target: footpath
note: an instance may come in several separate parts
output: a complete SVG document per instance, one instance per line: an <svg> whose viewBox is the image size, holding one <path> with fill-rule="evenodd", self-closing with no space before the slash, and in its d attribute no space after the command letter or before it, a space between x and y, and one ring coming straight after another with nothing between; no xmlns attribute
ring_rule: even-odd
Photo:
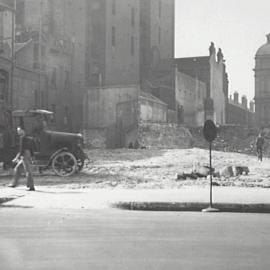
<svg viewBox="0 0 270 270"><path fill-rule="evenodd" d="M76 189L67 189L52 187L36 186L36 192L27 191L24 185L16 188L0 187L0 207L36 208L55 209L92 209L117 208L131 210L166 211L200 211L209 206L209 187L190 186L177 189ZM213 187L213 206L223 212L241 212L264 213L270 213L270 189L254 188L228 187Z"/></svg>

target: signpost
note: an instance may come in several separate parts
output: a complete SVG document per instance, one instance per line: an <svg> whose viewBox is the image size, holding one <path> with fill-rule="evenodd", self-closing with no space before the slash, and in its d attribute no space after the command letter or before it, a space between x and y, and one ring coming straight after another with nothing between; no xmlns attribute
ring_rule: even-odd
<svg viewBox="0 0 270 270"><path fill-rule="evenodd" d="M206 120L204 125L203 132L204 137L209 143L209 167L210 173L209 171L210 177L210 204L208 208L202 210L202 212L218 212L219 210L215 208L212 207L212 171L213 173L212 164L212 143L215 139L217 135L217 129L213 121L211 120Z"/></svg>

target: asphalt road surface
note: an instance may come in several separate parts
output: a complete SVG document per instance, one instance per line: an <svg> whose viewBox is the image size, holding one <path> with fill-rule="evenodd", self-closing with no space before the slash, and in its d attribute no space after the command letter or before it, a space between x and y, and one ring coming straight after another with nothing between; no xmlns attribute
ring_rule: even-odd
<svg viewBox="0 0 270 270"><path fill-rule="evenodd" d="M217 270L246 269L270 269L270 214L198 213L176 212L133 212L117 210L53 210L1 207L0 212L0 270L16 269L51 270L74 269L78 270L113 269L134 269L138 270L145 269L179 269L213 269Z"/></svg>

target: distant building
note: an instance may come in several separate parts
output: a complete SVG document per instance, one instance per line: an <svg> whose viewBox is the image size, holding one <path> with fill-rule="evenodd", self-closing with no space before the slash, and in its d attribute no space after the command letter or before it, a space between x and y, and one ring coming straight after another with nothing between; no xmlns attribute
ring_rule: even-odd
<svg viewBox="0 0 270 270"><path fill-rule="evenodd" d="M206 86L206 96L204 106L205 115L205 119L212 119L217 124L222 125L226 123L226 100L228 88L228 83L223 56L220 48L217 54L213 42L209 49L209 56L195 57L182 58L178 58L175 60L177 65L177 70L197 80L204 82Z"/></svg>
<svg viewBox="0 0 270 270"><path fill-rule="evenodd" d="M258 127L270 127L270 33L267 36L267 42L258 49L255 56L255 70L254 68L255 74L255 105L256 123Z"/></svg>
<svg viewBox="0 0 270 270"><path fill-rule="evenodd" d="M255 117L254 102L252 101L251 100L248 107L248 101L246 96L242 96L241 101L239 101L239 96L238 92L234 92L233 97L232 99L231 95L228 100L227 109L227 117L226 115L227 120L227 124L239 125L242 126L249 127L253 127L255 124Z"/></svg>

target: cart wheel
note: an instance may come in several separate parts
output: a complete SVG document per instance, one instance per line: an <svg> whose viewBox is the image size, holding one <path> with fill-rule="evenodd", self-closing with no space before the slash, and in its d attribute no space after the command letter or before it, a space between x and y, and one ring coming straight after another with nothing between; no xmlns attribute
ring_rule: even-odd
<svg viewBox="0 0 270 270"><path fill-rule="evenodd" d="M77 161L73 154L69 152L64 151L59 153L53 158L52 163L52 167L55 173L59 176L66 177L64 176L69 176L75 173L75 172L77 168Z"/></svg>

